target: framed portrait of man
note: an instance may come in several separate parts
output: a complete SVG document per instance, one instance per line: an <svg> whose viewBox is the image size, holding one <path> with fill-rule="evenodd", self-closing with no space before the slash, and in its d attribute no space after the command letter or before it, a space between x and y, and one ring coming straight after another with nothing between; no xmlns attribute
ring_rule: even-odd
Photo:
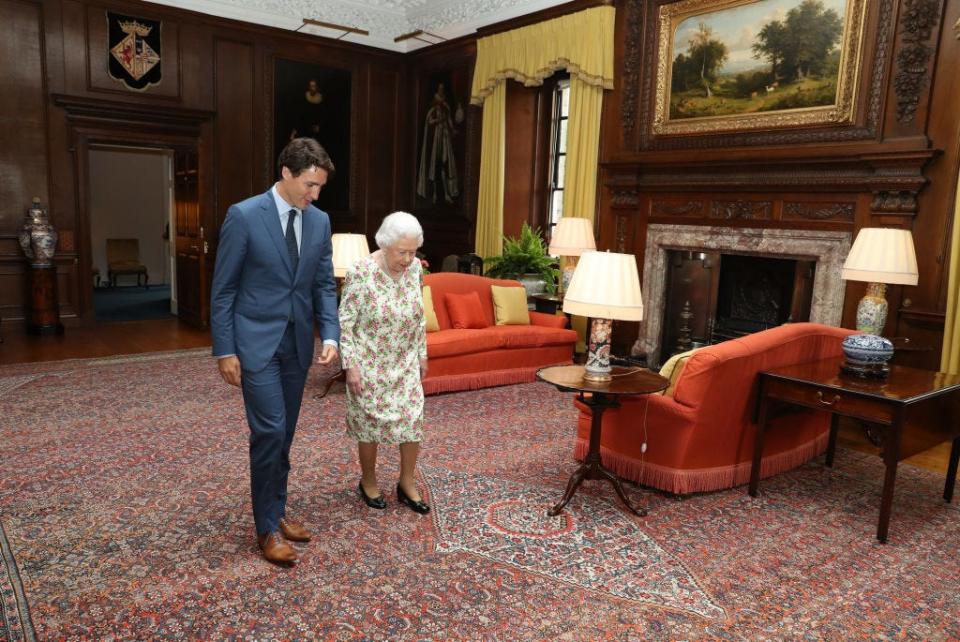
<svg viewBox="0 0 960 642"><path fill-rule="evenodd" d="M351 73L347 70L328 67L300 61L276 59L274 70L274 158L278 157L281 150L292 138L309 137L316 139L330 155L336 169L336 175L321 192L315 204L328 212L349 211L350 205Z"/></svg>

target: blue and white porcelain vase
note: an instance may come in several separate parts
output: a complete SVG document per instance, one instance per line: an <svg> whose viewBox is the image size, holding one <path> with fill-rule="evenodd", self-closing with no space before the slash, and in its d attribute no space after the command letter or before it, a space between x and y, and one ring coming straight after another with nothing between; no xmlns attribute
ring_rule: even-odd
<svg viewBox="0 0 960 642"><path fill-rule="evenodd" d="M854 334L846 337L842 342L842 350L849 365L867 368L885 365L892 357L894 353L894 347L891 341L883 337L872 334Z"/></svg>
<svg viewBox="0 0 960 642"><path fill-rule="evenodd" d="M40 268L52 267L57 242L58 234L50 222L46 210L41 207L39 198L34 197L32 205L27 211L24 222L18 235L18 241L24 253L31 263L31 267Z"/></svg>

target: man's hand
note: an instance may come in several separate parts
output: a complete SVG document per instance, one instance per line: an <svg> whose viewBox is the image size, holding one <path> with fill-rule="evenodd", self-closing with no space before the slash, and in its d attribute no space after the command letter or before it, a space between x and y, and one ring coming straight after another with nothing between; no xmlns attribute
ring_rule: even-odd
<svg viewBox="0 0 960 642"><path fill-rule="evenodd" d="M346 385L352 395L357 396L362 395L363 387L362 379L359 368L355 367L346 369Z"/></svg>
<svg viewBox="0 0 960 642"><path fill-rule="evenodd" d="M338 348L330 344L324 344L320 355L317 359L317 365L327 365L333 362L338 357Z"/></svg>
<svg viewBox="0 0 960 642"><path fill-rule="evenodd" d="M228 384L239 387L241 384L241 365L238 356L230 356L218 359L218 368L222 377Z"/></svg>

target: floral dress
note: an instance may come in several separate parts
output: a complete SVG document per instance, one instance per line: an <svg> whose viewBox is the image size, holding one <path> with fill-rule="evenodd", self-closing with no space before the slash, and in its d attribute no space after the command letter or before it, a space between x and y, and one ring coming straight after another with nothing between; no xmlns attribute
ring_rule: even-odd
<svg viewBox="0 0 960 642"><path fill-rule="evenodd" d="M340 344L342 368L358 367L361 375L364 392L355 396L347 389L346 434L357 441L390 444L422 441L424 396L420 376L420 359L426 359L426 325L422 297L422 274L420 262L415 260L397 281L387 274L372 255L356 262L346 274L339 311L341 331Z"/></svg>

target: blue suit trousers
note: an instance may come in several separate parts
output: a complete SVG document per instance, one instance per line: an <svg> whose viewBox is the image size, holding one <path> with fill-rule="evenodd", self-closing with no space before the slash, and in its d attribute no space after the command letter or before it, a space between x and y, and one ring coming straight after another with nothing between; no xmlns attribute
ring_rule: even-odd
<svg viewBox="0 0 960 642"><path fill-rule="evenodd" d="M302 367L298 358L294 325L289 323L277 350L264 369L254 372L242 370L242 388L250 434L249 442L251 491L255 524L258 535L264 535L278 530L280 520L285 517L288 478L290 469L289 455L299 414L308 370Z"/></svg>

